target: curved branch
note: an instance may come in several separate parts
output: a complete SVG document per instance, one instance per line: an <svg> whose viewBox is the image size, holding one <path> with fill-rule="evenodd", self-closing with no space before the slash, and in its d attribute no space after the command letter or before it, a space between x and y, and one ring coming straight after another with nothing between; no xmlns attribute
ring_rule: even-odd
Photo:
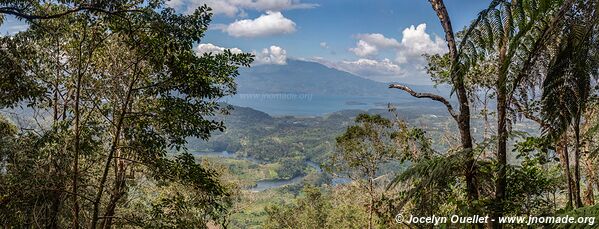
<svg viewBox="0 0 599 229"><path fill-rule="evenodd" d="M543 128L548 128L551 126L546 122L540 117L530 112L529 110L525 109L523 105L519 102L515 100L514 99L513 103L515 106L518 112L519 112L526 118L535 122L541 126Z"/></svg>
<svg viewBox="0 0 599 229"><path fill-rule="evenodd" d="M446 106L448 111L452 117L456 120L458 120L458 116L455 112L450 102L445 98L439 95L434 94L430 93L422 93L416 92L409 87L404 85L398 84L391 84L390 83L389 88L394 88L402 90L417 98L428 98L442 103Z"/></svg>

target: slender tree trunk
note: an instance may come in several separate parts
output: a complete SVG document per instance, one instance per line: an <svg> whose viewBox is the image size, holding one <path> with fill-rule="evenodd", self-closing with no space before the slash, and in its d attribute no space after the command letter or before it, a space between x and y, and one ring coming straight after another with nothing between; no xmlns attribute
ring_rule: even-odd
<svg viewBox="0 0 599 229"><path fill-rule="evenodd" d="M80 118L81 114L80 109L80 102L82 74L81 71L82 66L81 61L81 47L80 45L79 56L79 62L77 78L75 96L75 105L74 112L75 124L74 129L75 139L74 152L75 150L73 169L73 186L72 188L74 205L73 214L74 214L73 221L73 228L79 228L79 211L78 192L79 166L80 144Z"/></svg>
<svg viewBox="0 0 599 229"><path fill-rule="evenodd" d="M60 82L59 83L60 77L60 71L61 73L60 66L60 46L59 39L57 36L56 41L56 45L57 49L56 54L56 75L54 85L54 91L53 112L53 118L54 122L58 121L59 113L59 96L60 90L59 86Z"/></svg>
<svg viewBox="0 0 599 229"><path fill-rule="evenodd" d="M583 206L581 198L581 194L580 181L581 180L580 173L580 121L576 120L574 131L575 131L575 145L574 166L574 190L575 204L576 208L579 208Z"/></svg>
<svg viewBox="0 0 599 229"><path fill-rule="evenodd" d="M372 177L369 181L369 190L370 194L369 205L369 224L368 228L371 229L373 228L373 201L374 203L373 194L373 190Z"/></svg>
<svg viewBox="0 0 599 229"><path fill-rule="evenodd" d="M568 186L567 201L566 209L571 209L573 204L573 192L571 175L570 171L568 150L567 143L567 133L564 133L557 143L557 152L559 155L561 160L560 161L564 170L564 173L566 176Z"/></svg>
<svg viewBox="0 0 599 229"><path fill-rule="evenodd" d="M78 168L80 145L80 130L79 126L80 118L79 104L80 88L80 76L77 85L77 90L75 100L75 151L73 169L73 187L74 214L73 223L75 228L79 228L79 224L78 220L79 214L79 206L77 192L78 194Z"/></svg>
<svg viewBox="0 0 599 229"><path fill-rule="evenodd" d="M99 210L102 196L108 175L110 164L117 149L119 144L120 138L120 134L123 123L124 115L124 109L121 115L120 115L117 123L115 129L115 134L112 141L110 150L108 156L100 182L98 192L94 201L93 208L92 220L90 228L96 228L99 218Z"/></svg>
<svg viewBox="0 0 599 229"><path fill-rule="evenodd" d="M494 215L495 219L497 219L503 215L503 202L505 198L506 182L507 154L507 139L506 116L506 109L507 104L506 102L505 85L499 87L497 98L498 129L497 158L497 167L498 165L496 184L495 197L495 201L497 206L495 210ZM497 222L494 226L494 228L500 228L500 226Z"/></svg>
<svg viewBox="0 0 599 229"><path fill-rule="evenodd" d="M495 220L493 227L496 228L502 228L497 219L503 216L507 179L506 180L507 158L507 141L508 137L507 124L507 109L508 105L507 90L507 80L508 68L511 63L508 58L508 52L509 42L511 35L512 20L510 7L506 7L506 18L503 27L503 37L501 38L498 57L499 67L496 84L497 102L497 133L498 137L497 146L497 166L498 166L495 191L495 201L496 207L493 213ZM512 1L512 6L515 6Z"/></svg>
<svg viewBox="0 0 599 229"><path fill-rule="evenodd" d="M585 150L585 154L584 161L586 172L588 178L586 183L585 198L583 202L583 204L585 204L589 206L591 206L595 204L594 197L594 185L596 182L596 174L594 170L593 169L593 164L590 158L588 156L588 152L586 148Z"/></svg>
<svg viewBox="0 0 599 229"><path fill-rule="evenodd" d="M52 195L51 213L50 215L48 227L49 228L53 229L58 228L58 213L60 209L61 204L60 195L57 190L56 192L55 190Z"/></svg>
<svg viewBox="0 0 599 229"><path fill-rule="evenodd" d="M115 127L115 133L107 159L104 166L104 170L100 181L98 193L96 195L93 205L92 221L89 227L95 229L97 225L99 218L99 213L100 205L104 189L107 179L110 165L117 150L120 142L120 137L126 113L131 99L132 93L132 89L136 80L134 78L128 86L124 102ZM134 68L137 69L137 64Z"/></svg>
<svg viewBox="0 0 599 229"><path fill-rule="evenodd" d="M459 130L462 149L466 152L465 176L467 187L468 204L472 207L472 202L478 199L478 190L476 182L476 164L473 156L472 145L473 147L470 125L470 107L466 88L458 68L458 64L459 58L455 39L449 15L445 6L443 0L429 0L441 23L445 33L445 38L448 44L449 54L452 60L452 72L451 70L452 83L456 90L460 108L459 114L457 117L457 122Z"/></svg>
<svg viewBox="0 0 599 229"><path fill-rule="evenodd" d="M102 227L102 228L107 229L111 228L113 220L113 218L118 202L124 195L124 187L125 185L124 172L119 172L119 178L117 178L117 184L115 184L114 194L112 194L109 203L106 208L103 222Z"/></svg>
<svg viewBox="0 0 599 229"><path fill-rule="evenodd" d="M122 160L118 159L121 157L121 150L117 150L117 157L115 157L115 180L114 189L111 195L109 203L106 208L104 218L102 225L102 228L108 229L112 226L113 218L117 205L118 201L124 196L125 192L125 181L126 183L125 177L126 169L125 165Z"/></svg>
<svg viewBox="0 0 599 229"><path fill-rule="evenodd" d="M52 191L51 198L51 203L48 220L50 221L46 224L50 229L58 228L58 213L60 209L61 203L61 194L58 190L58 187L62 188L64 184L59 184L55 191ZM52 105L53 107L53 124L56 124L59 120L59 89L60 69L59 42L58 44L58 38L55 40L57 41L56 48L57 46L56 65L56 74L55 81L53 87L54 92ZM48 176L56 176L56 169L52 169L53 167L52 163L48 163L48 167L47 172ZM49 162L53 161L51 153L48 160Z"/></svg>

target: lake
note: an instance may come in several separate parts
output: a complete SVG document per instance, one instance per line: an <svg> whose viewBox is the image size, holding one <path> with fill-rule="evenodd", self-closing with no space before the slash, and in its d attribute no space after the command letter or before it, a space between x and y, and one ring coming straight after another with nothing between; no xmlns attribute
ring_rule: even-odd
<svg viewBox="0 0 599 229"><path fill-rule="evenodd" d="M291 115L296 116L318 116L342 110L366 110L376 108L386 109L389 102L397 103L403 101L395 101L391 98L379 97L349 96L337 96L309 94L301 94L284 93L280 94L237 94L233 96L226 97L221 100L232 105L243 107L249 107L266 113L270 115L277 116ZM413 102L413 100L408 101Z"/></svg>

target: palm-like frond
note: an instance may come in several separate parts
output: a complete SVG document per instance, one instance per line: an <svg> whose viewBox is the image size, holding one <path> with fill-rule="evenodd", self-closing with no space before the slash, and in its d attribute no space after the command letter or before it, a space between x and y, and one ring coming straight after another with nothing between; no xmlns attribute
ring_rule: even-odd
<svg viewBox="0 0 599 229"><path fill-rule="evenodd" d="M598 205L594 205L576 209L571 211L556 215L556 217L562 217L566 216L578 218L589 217L593 217L593 218L599 215L599 203ZM578 224L556 223L555 223L549 226L552 228L560 229L563 228L595 228L596 226L596 222L592 221L594 222L589 222ZM589 225L592 224L594 225Z"/></svg>
<svg viewBox="0 0 599 229"><path fill-rule="evenodd" d="M564 33L565 34L561 44L556 52L549 65L547 75L542 86L543 93L542 98L542 117L550 125L545 129L545 133L551 137L557 137L573 124L577 124L586 107L591 91L591 74L594 67L590 60L593 45L592 40L593 26L588 26L584 23L580 23L580 20L574 20Z"/></svg>

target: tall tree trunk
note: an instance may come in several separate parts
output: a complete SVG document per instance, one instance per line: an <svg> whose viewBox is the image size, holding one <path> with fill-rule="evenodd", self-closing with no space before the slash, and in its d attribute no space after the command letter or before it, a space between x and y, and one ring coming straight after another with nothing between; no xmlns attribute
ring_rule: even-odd
<svg viewBox="0 0 599 229"><path fill-rule="evenodd" d="M126 182L125 178L126 168L125 164L121 158L122 156L120 148L116 153L118 155L114 158L115 162L114 166L115 174L115 182L113 191L111 194L110 200L106 208L102 225L102 228L107 229L111 228L116 208L119 200L124 196L125 192L125 186Z"/></svg>
<svg viewBox="0 0 599 229"><path fill-rule="evenodd" d="M506 102L505 85L499 87L497 98L498 129L497 158L497 163L498 169L497 174L495 195L495 199L497 206L495 210L494 215L495 219L503 215L503 202L505 198L506 182L507 154L507 139L506 116L507 104Z"/></svg>
<svg viewBox="0 0 599 229"><path fill-rule="evenodd" d="M506 7L506 18L503 27L503 37L501 38L498 59L500 68L498 72L496 84L497 102L497 133L498 137L496 154L498 166L495 191L495 198L496 206L493 215L496 220L493 226L495 228L501 228L497 219L503 215L503 208L505 197L506 186L507 152L507 141L508 137L507 124L507 109L508 105L507 90L507 76L510 63L508 56L508 52L509 42L511 35L512 20L510 7Z"/></svg>
<svg viewBox="0 0 599 229"><path fill-rule="evenodd" d="M369 213L368 219L369 221L368 228L371 229L373 228L373 212L374 196L373 198L374 193L373 182L374 176L371 176L369 180L369 193L370 195L369 200L368 215Z"/></svg>
<svg viewBox="0 0 599 229"><path fill-rule="evenodd" d="M102 225L102 228L107 229L111 228L116 208L119 200L124 196L125 192L124 190L125 186L125 172L124 167L118 168L118 177L115 177L115 186L113 192L111 195L110 200L106 208L104 218Z"/></svg>
<svg viewBox="0 0 599 229"><path fill-rule="evenodd" d="M567 143L567 133L564 133L560 138L557 143L557 153L558 153L560 157L560 161L564 170L564 173L566 176L568 188L567 199L566 209L571 209L573 205L573 197L572 178L571 178L569 157Z"/></svg>
<svg viewBox="0 0 599 229"><path fill-rule="evenodd" d="M99 218L99 214L101 201L103 193L106 183L110 166L110 165L119 146L121 132L124 124L124 120L128 109L132 94L132 89L137 79L133 78L128 86L121 110L116 118L118 119L115 128L115 133L114 137L112 141L110 150L104 166L104 170L101 178L98 191L94 200L93 207L92 220L89 228L95 229L97 225ZM137 70L137 63L133 69Z"/></svg>
<svg viewBox="0 0 599 229"><path fill-rule="evenodd" d="M63 188L63 183L61 182L50 195L51 203L49 211L48 223L46 224L48 228L55 229L53 228L58 228L58 213L60 209L61 205L61 194L58 188ZM60 71L60 61L59 40L57 36L56 41L57 52L56 59L56 74L55 81L53 85L53 100L52 104L53 110L53 120L52 125L56 124L59 120L59 95L60 91L59 87ZM57 169L52 167L54 167L52 163L48 163L47 176L56 176ZM49 154L48 162L53 162L53 155ZM50 180L50 178L47 179Z"/></svg>
<svg viewBox="0 0 599 229"><path fill-rule="evenodd" d="M478 190L476 182L476 172L477 170L472 149L473 146L470 125L470 107L466 88L459 70L459 57L451 21L443 0L429 0L441 23L445 33L445 37L449 50L449 54L452 61L452 72L451 70L452 83L456 90L460 108L459 113L457 116L457 122L459 130L462 149L466 152L465 176L467 187L468 204L471 206L473 201L478 199Z"/></svg>
<svg viewBox="0 0 599 229"><path fill-rule="evenodd" d="M580 179L581 181L580 172L580 121L578 118L576 121L574 130L575 132L575 144L574 165L574 190L575 204L576 208L579 208L583 206L581 196Z"/></svg>
<svg viewBox="0 0 599 229"><path fill-rule="evenodd" d="M74 114L75 118L74 135L75 133L74 151L73 178L73 186L72 188L74 205L73 212L73 228L79 228L79 213L78 190L79 168L80 142L80 118L81 114L80 109L81 92L82 70L82 45L83 41L81 41L79 48L79 62L75 92L75 103Z"/></svg>
<svg viewBox="0 0 599 229"><path fill-rule="evenodd" d="M592 186L596 186L596 187L599 192L599 179L597 176L596 170L594 164L594 163L587 153L589 153L588 149L588 145L585 145L585 166L587 175L589 179L587 179L587 188L591 193L591 197L594 197L593 191L594 187ZM591 203L587 205L594 205L594 198L593 198Z"/></svg>

